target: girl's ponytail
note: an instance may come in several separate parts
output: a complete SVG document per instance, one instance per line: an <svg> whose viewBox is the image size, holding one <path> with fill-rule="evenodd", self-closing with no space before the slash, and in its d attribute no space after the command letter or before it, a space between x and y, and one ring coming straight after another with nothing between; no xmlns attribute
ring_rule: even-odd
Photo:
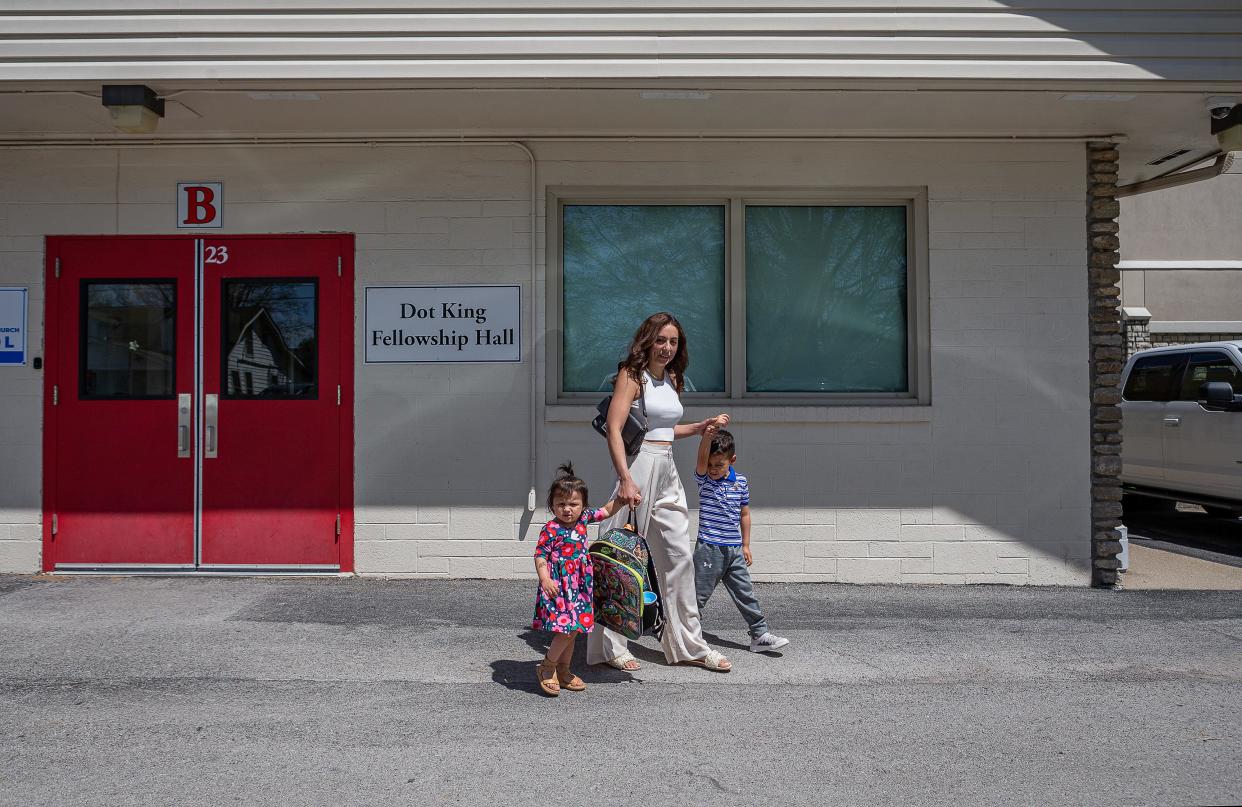
<svg viewBox="0 0 1242 807"><path fill-rule="evenodd" d="M558 496L569 496L576 492L581 495L584 509L589 509L587 484L576 476L572 462L566 462L558 467L557 471L558 475L551 485L547 497L547 506L550 512L553 508L554 499Z"/></svg>

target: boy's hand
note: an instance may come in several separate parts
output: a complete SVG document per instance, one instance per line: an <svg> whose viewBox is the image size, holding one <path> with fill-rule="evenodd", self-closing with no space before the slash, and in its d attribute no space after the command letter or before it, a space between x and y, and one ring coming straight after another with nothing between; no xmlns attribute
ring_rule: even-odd
<svg viewBox="0 0 1242 807"><path fill-rule="evenodd" d="M550 578L546 578L540 581L541 588L547 597L554 600L559 594L559 588L555 581Z"/></svg>
<svg viewBox="0 0 1242 807"><path fill-rule="evenodd" d="M745 564L747 567L752 566L753 558L750 546L742 546L742 552Z"/></svg>

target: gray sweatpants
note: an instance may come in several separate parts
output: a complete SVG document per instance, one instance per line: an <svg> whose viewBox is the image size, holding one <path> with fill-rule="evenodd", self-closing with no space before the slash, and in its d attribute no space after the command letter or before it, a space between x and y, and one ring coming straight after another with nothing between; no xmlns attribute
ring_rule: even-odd
<svg viewBox="0 0 1242 807"><path fill-rule="evenodd" d="M768 626L753 590L753 584L740 546L723 546L698 541L694 553L695 580L698 606L700 612L719 582L723 581L726 590L747 623L751 639L757 639L768 631Z"/></svg>

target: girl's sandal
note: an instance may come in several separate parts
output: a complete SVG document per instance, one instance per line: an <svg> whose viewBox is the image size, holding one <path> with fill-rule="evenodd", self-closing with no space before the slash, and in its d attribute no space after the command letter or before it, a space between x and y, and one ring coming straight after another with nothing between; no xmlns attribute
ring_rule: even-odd
<svg viewBox="0 0 1242 807"><path fill-rule="evenodd" d="M626 672L637 672L641 667L636 658L628 650L621 654L610 659L606 659L604 663L616 669Z"/></svg>
<svg viewBox="0 0 1242 807"><path fill-rule="evenodd" d="M584 681L570 670L569 664L556 666L556 675L559 685L562 689L575 692L579 692L585 690L587 686Z"/></svg>
<svg viewBox="0 0 1242 807"><path fill-rule="evenodd" d="M700 667L716 672L728 672L733 668L728 661L722 654L715 650L711 650L704 657L697 659L693 659L681 662L682 664ZM722 666L723 662L729 666Z"/></svg>
<svg viewBox="0 0 1242 807"><path fill-rule="evenodd" d="M544 661L537 664L536 669L538 682L541 689L545 694L554 697L559 696L560 692L560 685L557 678L557 670L555 665L548 664Z"/></svg>

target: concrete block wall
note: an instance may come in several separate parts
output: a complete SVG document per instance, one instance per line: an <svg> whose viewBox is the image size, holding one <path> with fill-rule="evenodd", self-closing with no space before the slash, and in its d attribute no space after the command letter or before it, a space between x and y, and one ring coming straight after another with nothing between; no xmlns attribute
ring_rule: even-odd
<svg viewBox="0 0 1242 807"><path fill-rule="evenodd" d="M50 169L23 165L21 154L0 154L0 285L28 288L28 362L24 367L0 366L0 478L0 570L30 572L38 570L41 556L42 423L42 373L34 369L29 357L43 355L40 345L45 295L43 276L43 241L38 229L56 218L57 211L44 206L54 201L46 186ZM83 177L87 193L98 172L86 170Z"/></svg>
<svg viewBox="0 0 1242 807"><path fill-rule="evenodd" d="M536 354L519 365L365 365L357 345L355 420L356 565L359 573L428 577L531 577L533 541L547 514L527 511L531 370L537 374L538 499L558 463L572 458L600 501L610 492L611 476L602 442L589 428L590 407L545 405L544 206L547 187L616 186L755 188L927 187L932 405L928 407L732 407L741 467L752 479L757 579L857 582L1086 584L1090 517L1083 158L1080 144L749 144L537 143L540 206L533 234L529 222L529 165L519 149L501 147L415 148L399 147L92 150L0 153L0 283L32 286L32 323L39 322L42 234L172 232L175 182L222 178L226 189L226 226L230 232L350 231L357 233L356 284L517 283L536 316ZM40 379L29 370L29 386L0 391L16 425L0 433L0 451L31 439L26 487L0 501L0 536L16 549L0 556L0 569L31 572L37 567L39 508ZM683 478L689 484L694 445L676 447ZM530 238L538 250L538 282L530 288ZM720 408L688 406L687 418L699 418Z"/></svg>

